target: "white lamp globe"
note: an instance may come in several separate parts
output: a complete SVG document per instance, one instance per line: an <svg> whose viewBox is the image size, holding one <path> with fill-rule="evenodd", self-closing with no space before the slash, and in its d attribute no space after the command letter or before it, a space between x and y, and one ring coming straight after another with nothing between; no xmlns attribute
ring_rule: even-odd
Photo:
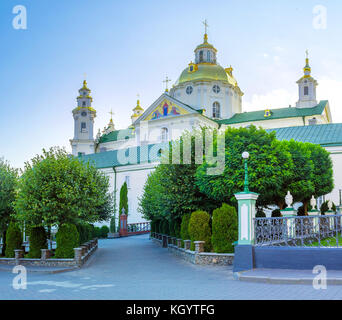
<svg viewBox="0 0 342 320"><path fill-rule="evenodd" d="M242 158L244 159L248 159L249 157L249 153L246 151L242 153Z"/></svg>

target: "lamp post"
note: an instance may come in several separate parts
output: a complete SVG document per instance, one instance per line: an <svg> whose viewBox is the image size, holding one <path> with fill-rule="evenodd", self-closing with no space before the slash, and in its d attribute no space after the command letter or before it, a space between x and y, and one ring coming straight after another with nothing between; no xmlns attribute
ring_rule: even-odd
<svg viewBox="0 0 342 320"><path fill-rule="evenodd" d="M244 182L244 192L248 193L249 191L248 183L249 185L248 178L248 163L249 153L246 151L242 153L242 157L244 160L245 179Z"/></svg>

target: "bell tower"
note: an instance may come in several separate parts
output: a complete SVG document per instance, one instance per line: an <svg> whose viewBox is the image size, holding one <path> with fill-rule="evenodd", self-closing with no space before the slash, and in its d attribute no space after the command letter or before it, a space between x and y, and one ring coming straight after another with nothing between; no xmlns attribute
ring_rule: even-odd
<svg viewBox="0 0 342 320"><path fill-rule="evenodd" d="M316 94L316 88L318 84L316 80L311 76L311 68L309 64L308 51L306 51L306 64L303 70L304 70L304 76L303 76L297 81L299 93L299 99L295 106L298 108L309 108L313 107L317 105Z"/></svg>
<svg viewBox="0 0 342 320"><path fill-rule="evenodd" d="M79 95L77 98L77 107L72 111L74 120L74 138L70 140L73 155L78 156L86 154L90 154L95 152L95 145L93 133L94 119L96 116L96 110L91 107L93 99L90 95L91 90L87 86L86 79L83 82L83 87L79 89Z"/></svg>

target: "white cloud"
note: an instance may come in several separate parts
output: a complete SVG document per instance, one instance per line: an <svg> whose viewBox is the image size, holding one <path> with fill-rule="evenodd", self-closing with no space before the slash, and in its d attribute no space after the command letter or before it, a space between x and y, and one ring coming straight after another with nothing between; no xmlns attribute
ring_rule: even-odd
<svg viewBox="0 0 342 320"><path fill-rule="evenodd" d="M288 107L290 104L295 107L295 102L297 98L296 94L288 91L284 89L276 89L272 91L264 94L253 94L250 100L243 100L243 111L263 110L267 108L273 109L278 108Z"/></svg>
<svg viewBox="0 0 342 320"><path fill-rule="evenodd" d="M333 121L334 122L342 122L342 111L341 106L342 108L341 97L342 85L342 81L335 80L328 77L323 77L319 79L319 84L317 88L317 100L329 100Z"/></svg>

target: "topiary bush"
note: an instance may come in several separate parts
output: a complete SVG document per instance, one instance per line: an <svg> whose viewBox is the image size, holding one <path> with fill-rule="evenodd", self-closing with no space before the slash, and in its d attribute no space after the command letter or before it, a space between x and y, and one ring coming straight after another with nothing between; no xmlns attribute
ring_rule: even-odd
<svg viewBox="0 0 342 320"><path fill-rule="evenodd" d="M181 225L179 220L177 218L174 222L174 235L177 239L181 238Z"/></svg>
<svg viewBox="0 0 342 320"><path fill-rule="evenodd" d="M209 223L210 221L210 216L207 212L198 210L192 213L189 222L188 231L192 242L191 245L191 250L195 249L194 241L205 241L204 248L205 252L210 252L212 248L211 241L211 231Z"/></svg>
<svg viewBox="0 0 342 320"><path fill-rule="evenodd" d="M297 216L305 216L305 210L303 205L299 207L298 206L297 212Z"/></svg>
<svg viewBox="0 0 342 320"><path fill-rule="evenodd" d="M6 257L10 258L14 258L15 254L14 250L17 249L21 249L22 243L22 235L20 229L16 223L14 222L10 222L6 233L6 246L5 253Z"/></svg>
<svg viewBox="0 0 342 320"><path fill-rule="evenodd" d="M214 252L219 253L233 253L234 249L233 242L238 241L238 218L237 213L235 208L224 203L221 207L214 210L212 220L212 244Z"/></svg>
<svg viewBox="0 0 342 320"><path fill-rule="evenodd" d="M73 258L74 256L74 248L77 248L79 245L79 235L76 226L72 224L62 224L64 225L60 226L56 235L57 249L56 247L55 256L57 258Z"/></svg>
<svg viewBox="0 0 342 320"><path fill-rule="evenodd" d="M259 209L258 211L257 209L256 217L258 218L262 218L266 217L266 215L263 210Z"/></svg>
<svg viewBox="0 0 342 320"><path fill-rule="evenodd" d="M324 201L326 202L323 202L320 208L321 214L323 214L329 210L328 205L328 201ZM333 202L332 209L335 213L336 211L336 207L334 203Z"/></svg>
<svg viewBox="0 0 342 320"><path fill-rule="evenodd" d="M169 235L169 223L167 219L164 219L161 224L161 233L167 235Z"/></svg>
<svg viewBox="0 0 342 320"><path fill-rule="evenodd" d="M169 234L171 237L175 237L175 220L171 220L169 223Z"/></svg>
<svg viewBox="0 0 342 320"><path fill-rule="evenodd" d="M101 238L107 238L109 231L109 230L108 226L105 225L101 227L100 234L101 234Z"/></svg>
<svg viewBox="0 0 342 320"><path fill-rule="evenodd" d="M272 217L282 217L280 209L276 209L272 211Z"/></svg>
<svg viewBox="0 0 342 320"><path fill-rule="evenodd" d="M47 235L46 231L44 227L40 226L41 227L32 227L28 230L29 238L29 249L28 258L41 258L41 249L47 249Z"/></svg>
<svg viewBox="0 0 342 320"><path fill-rule="evenodd" d="M189 240L190 238L189 232L188 229L190 219L191 215L192 214L184 214L182 218L180 230L180 235L182 240Z"/></svg>

